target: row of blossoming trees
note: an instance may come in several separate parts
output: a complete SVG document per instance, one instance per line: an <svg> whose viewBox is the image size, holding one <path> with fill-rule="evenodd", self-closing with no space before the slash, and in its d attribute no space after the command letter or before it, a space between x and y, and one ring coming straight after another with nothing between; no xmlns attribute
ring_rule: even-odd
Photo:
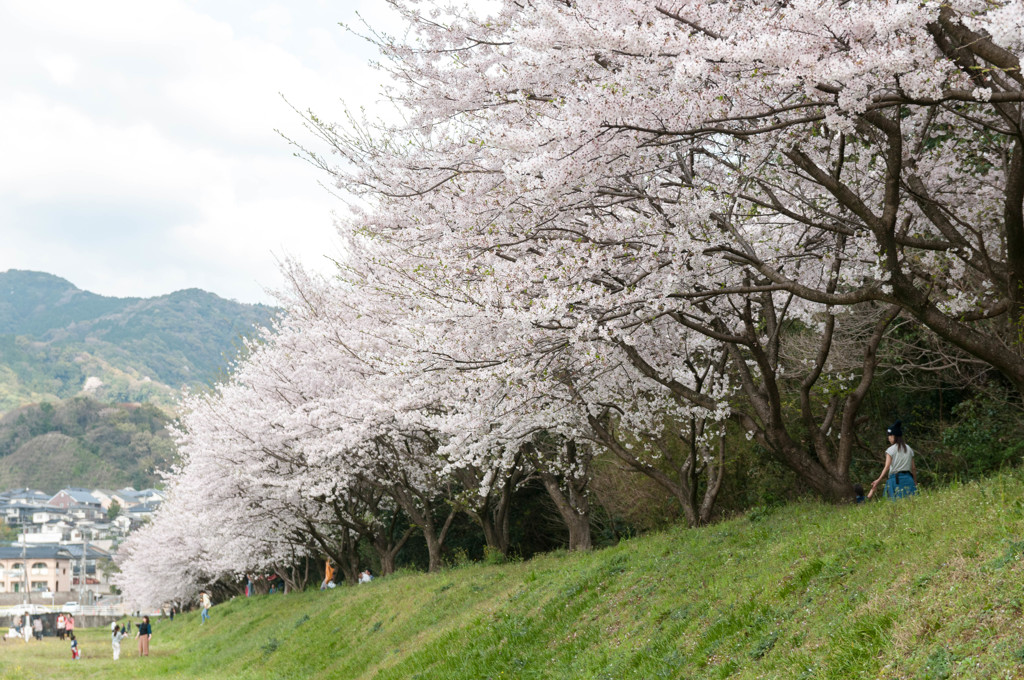
<svg viewBox="0 0 1024 680"><path fill-rule="evenodd" d="M169 478L170 499L153 522L123 545L121 585L140 604L186 599L203 583L271 569L297 587L311 578L305 557L329 555L350 581L359 570L357 543L371 546L387 573L413 530L424 536L431 570L438 568L454 513L468 512L493 550L508 551L511 495L526 479L544 484L577 550L590 547L588 484L594 455L614 456L623 468L647 475L677 501L690 525L707 521L722 480L727 430L743 432L824 498L842 500L853 495L849 472L863 405L892 325L911 323L947 355L984 365L1023 390L1024 142L1022 135L1024 8L1020 0L864 1L505 0L481 13L410 0L392 0L409 28L403 40L370 31L396 84L390 95L402 116L399 124L354 119L336 127L309 114L307 124L332 153L305 152L353 201L340 229L348 255L333 280L316 279L292 264L283 319L252 343L230 377L209 393L187 396L177 438L181 460Z"/></svg>

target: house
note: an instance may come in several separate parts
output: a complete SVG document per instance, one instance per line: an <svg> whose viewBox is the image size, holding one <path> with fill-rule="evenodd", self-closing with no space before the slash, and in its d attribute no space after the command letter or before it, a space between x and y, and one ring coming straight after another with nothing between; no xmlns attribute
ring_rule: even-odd
<svg viewBox="0 0 1024 680"><path fill-rule="evenodd" d="M19 499L0 504L0 516L3 522L9 525L24 525L31 524L33 520L33 516L38 512L43 512L54 509L50 506L40 503L31 503Z"/></svg>
<svg viewBox="0 0 1024 680"><path fill-rule="evenodd" d="M108 510L114 501L114 492L102 489L91 489L91 495L99 501L102 509L104 510Z"/></svg>
<svg viewBox="0 0 1024 680"><path fill-rule="evenodd" d="M132 521L132 526L136 527L140 525L145 521L151 518L159 507L159 503L146 503L134 506L127 511L127 514Z"/></svg>
<svg viewBox="0 0 1024 680"><path fill-rule="evenodd" d="M72 487L63 489L47 501L49 505L67 510L73 506L83 507L93 507L98 510L102 510L102 506L100 500L93 496L90 490Z"/></svg>
<svg viewBox="0 0 1024 680"><path fill-rule="evenodd" d="M138 491L131 487L127 487L111 493L112 500L120 505L122 509L126 509L138 504L140 502L138 499Z"/></svg>
<svg viewBox="0 0 1024 680"><path fill-rule="evenodd" d="M45 505L51 497L51 495L41 491L27 488L8 490L0 494L0 502L9 502L36 505Z"/></svg>
<svg viewBox="0 0 1024 680"><path fill-rule="evenodd" d="M106 512L97 504L76 504L68 506L68 512L71 518L81 523L83 521L100 521L106 518Z"/></svg>
<svg viewBox="0 0 1024 680"><path fill-rule="evenodd" d="M136 497L140 503L150 504L154 504L158 505L166 499L166 493L157 489L149 488L137 492Z"/></svg>
<svg viewBox="0 0 1024 680"><path fill-rule="evenodd" d="M31 523L37 525L43 525L64 520L67 514L65 510L49 507L45 509L34 512L31 519Z"/></svg>
<svg viewBox="0 0 1024 680"><path fill-rule="evenodd" d="M39 544L58 544L70 538L70 525L63 522L43 525L33 525L29 527L25 527L23 531L19 536L18 543Z"/></svg>
<svg viewBox="0 0 1024 680"><path fill-rule="evenodd" d="M24 592L26 588L33 592L49 592L70 591L72 583L72 555L66 548L59 546L27 546L23 547L0 547L0 593Z"/></svg>

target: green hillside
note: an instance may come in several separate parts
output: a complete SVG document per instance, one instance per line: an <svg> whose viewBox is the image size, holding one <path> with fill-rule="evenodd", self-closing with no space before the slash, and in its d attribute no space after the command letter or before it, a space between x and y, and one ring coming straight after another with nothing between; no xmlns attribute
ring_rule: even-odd
<svg viewBox="0 0 1024 680"><path fill-rule="evenodd" d="M99 384L89 390L94 396L110 402L151 402L171 406L181 386L205 386L220 377L241 346L240 338L252 334L254 326L267 325L275 310L266 306L237 303L194 288L150 299L104 297L78 289L62 278L38 272L12 270L0 273L0 411L44 400L64 399L81 393L89 377L99 378Z"/></svg>
<svg viewBox="0 0 1024 680"><path fill-rule="evenodd" d="M240 598L213 607L211 622L200 627L197 613L155 623L152 658L110 661L107 633L93 630L85 635L86 660L74 665L57 643L0 649L0 677L13 679L134 677L226 679L375 678L379 680L705 678L1016 678L1024 676L1024 473L1017 471L980 482L929 493L903 502L838 507L809 502L763 511L697 530L673 529L589 554L556 553L513 565L455 567L435 575L405 573L365 585L320 592Z"/></svg>
<svg viewBox="0 0 1024 680"><path fill-rule="evenodd" d="M19 408L0 417L0 489L19 487L37 488L55 493L64 486L119 488L124 486L149 487L158 482L154 469L167 467L173 455L173 444L166 429L170 418L154 405L121 404L110 405L88 397L77 397L63 402L37 404Z"/></svg>

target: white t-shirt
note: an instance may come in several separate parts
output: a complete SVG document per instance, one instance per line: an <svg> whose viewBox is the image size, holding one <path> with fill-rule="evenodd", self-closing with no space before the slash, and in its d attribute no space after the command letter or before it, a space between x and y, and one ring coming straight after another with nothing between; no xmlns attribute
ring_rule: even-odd
<svg viewBox="0 0 1024 680"><path fill-rule="evenodd" d="M901 451L897 444L894 444L885 451L892 459L889 471L889 475L894 475L899 472L910 472L914 453L913 449L906 444Z"/></svg>

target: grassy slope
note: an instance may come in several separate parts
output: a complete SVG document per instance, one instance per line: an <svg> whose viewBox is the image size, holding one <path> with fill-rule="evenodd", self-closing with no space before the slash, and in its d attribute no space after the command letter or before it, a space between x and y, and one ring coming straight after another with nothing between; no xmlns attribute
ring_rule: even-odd
<svg viewBox="0 0 1024 680"><path fill-rule="evenodd" d="M587 555L554 554L523 563L498 567L473 565L435 575L405 574L353 588L236 600L213 607L211 623L200 627L195 613L155 625L154 656L144 661L130 657L113 666L104 632L86 632L86 660L74 666L57 645L0 646L0 677L21 679L134 677L165 678L519 678L1024 678L1024 473L1016 472L978 483L932 493L905 502L836 508L808 502L692 531L675 529Z"/></svg>

